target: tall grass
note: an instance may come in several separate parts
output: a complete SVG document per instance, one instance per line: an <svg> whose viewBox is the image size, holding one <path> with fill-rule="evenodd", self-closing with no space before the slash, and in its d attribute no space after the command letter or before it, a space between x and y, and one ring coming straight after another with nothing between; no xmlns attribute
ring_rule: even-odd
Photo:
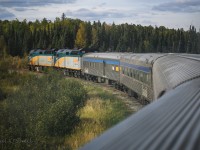
<svg viewBox="0 0 200 150"><path fill-rule="evenodd" d="M18 70L23 69L25 69L27 64L27 58L23 58L7 56L8 57L0 59L0 92L1 90L0 95L3 95L0 99L1 100L7 96L8 95L14 92L18 88L21 83L22 85L24 80L25 81L28 76L26 75L28 74L20 74L19 75Z"/></svg>
<svg viewBox="0 0 200 150"><path fill-rule="evenodd" d="M104 90L103 88L94 86L90 83L84 83L86 88L88 92L89 98L86 103L86 106L82 109L79 112L81 120L80 124L72 135L65 138L64 146L68 147L71 149L77 149L83 145L96 137L102 133L109 128L121 121L125 118L131 114L131 113L126 107L124 103L118 98L110 92Z"/></svg>

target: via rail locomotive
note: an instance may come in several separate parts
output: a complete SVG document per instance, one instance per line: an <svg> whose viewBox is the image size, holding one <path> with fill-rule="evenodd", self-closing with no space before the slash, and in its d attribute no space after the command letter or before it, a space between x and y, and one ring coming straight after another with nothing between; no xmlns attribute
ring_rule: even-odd
<svg viewBox="0 0 200 150"><path fill-rule="evenodd" d="M126 91L131 96L137 97L139 99L144 100L150 102L160 97L167 92L175 88L183 83L193 79L200 77L200 55L184 54L173 54L165 53L167 54L157 53L159 54L151 53L142 54L128 53L111 53L113 52L98 53L94 50L88 53L88 50L73 50L69 49L51 50L42 50L39 49L35 50L31 50L28 58L29 62L29 66L30 70L35 70L40 71L47 67L53 67L62 70L65 75L85 78L86 80L90 80L98 82L105 82L109 84L113 84L117 88Z"/></svg>

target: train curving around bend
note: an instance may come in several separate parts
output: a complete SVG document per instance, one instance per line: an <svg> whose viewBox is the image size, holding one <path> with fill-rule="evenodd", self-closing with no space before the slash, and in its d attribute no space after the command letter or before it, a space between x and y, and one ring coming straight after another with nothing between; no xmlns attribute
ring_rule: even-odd
<svg viewBox="0 0 200 150"><path fill-rule="evenodd" d="M80 77L90 80L98 82L105 82L109 84L113 84L117 88L126 91L131 96L137 97L138 99L143 100L150 102L157 99L163 95L167 92L175 88L183 83L193 79L200 77L200 55L184 54L172 54L168 53L164 54L160 53L157 54L153 53L140 54L130 53L115 53L111 52L99 53L95 50L89 50L85 49L77 50L66 49L54 50L42 50L38 49L36 50L31 50L28 58L29 62L29 66L30 70L35 70L40 71L47 67L53 67L62 70L65 75L69 76Z"/></svg>
<svg viewBox="0 0 200 150"><path fill-rule="evenodd" d="M53 67L57 69L62 70L65 75L84 78L84 79L99 82L105 82L109 84L113 84L116 88L127 91L130 96L134 96L143 101L151 103L135 114L132 115L124 121L109 130L99 137L93 140L81 148L83 150L87 150L91 149L102 150L108 149L111 150L123 150L121 149L131 150L135 149L142 150L167 150L171 149L178 150L200 150L200 65L200 54L155 54L113 53L95 53L95 50L89 53L88 50L76 50L62 49L60 50L32 50L28 58L30 70L35 70L39 71L47 67Z"/></svg>

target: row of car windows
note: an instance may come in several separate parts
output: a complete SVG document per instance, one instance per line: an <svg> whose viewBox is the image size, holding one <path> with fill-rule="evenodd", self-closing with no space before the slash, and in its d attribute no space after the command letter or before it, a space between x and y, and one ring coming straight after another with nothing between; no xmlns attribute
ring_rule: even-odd
<svg viewBox="0 0 200 150"><path fill-rule="evenodd" d="M102 68L103 66L103 64L101 63L89 62L83 61L83 65L86 67L95 68ZM104 64L107 69L114 71L119 71L119 67L115 65L105 64Z"/></svg>
<svg viewBox="0 0 200 150"><path fill-rule="evenodd" d="M124 74L139 81L140 81L149 85L151 84L151 73L146 73L142 71L136 70L131 68L125 67L120 68L122 69L122 74ZM95 68L97 68L95 69L100 68L101 65L102 67L102 64L93 62L88 62L84 61L83 64L86 67ZM109 68L114 71L116 71L116 66L112 67L111 65Z"/></svg>
<svg viewBox="0 0 200 150"><path fill-rule="evenodd" d="M126 67L122 67L122 74L126 75L137 80L147 84L150 85L151 83L151 73L146 73L142 71L137 70L130 68Z"/></svg>
<svg viewBox="0 0 200 150"><path fill-rule="evenodd" d="M97 68L99 68L101 64L99 63L91 62L83 61L83 65L86 67Z"/></svg>

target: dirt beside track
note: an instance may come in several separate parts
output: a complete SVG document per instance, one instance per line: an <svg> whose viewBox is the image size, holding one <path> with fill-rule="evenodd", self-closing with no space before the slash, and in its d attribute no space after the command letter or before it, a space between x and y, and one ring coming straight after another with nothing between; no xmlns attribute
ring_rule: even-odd
<svg viewBox="0 0 200 150"><path fill-rule="evenodd" d="M82 79L76 78L76 79L86 83L92 84L91 85L103 88L103 90L107 91L107 92L111 93L124 102L130 112L131 111L133 113L138 111L143 107L146 105L141 104L137 99L133 97L129 97L128 94L119 90L115 89L115 87L111 85L109 85L105 83L98 83L90 81L87 81ZM68 78L74 78L72 77L65 77Z"/></svg>

